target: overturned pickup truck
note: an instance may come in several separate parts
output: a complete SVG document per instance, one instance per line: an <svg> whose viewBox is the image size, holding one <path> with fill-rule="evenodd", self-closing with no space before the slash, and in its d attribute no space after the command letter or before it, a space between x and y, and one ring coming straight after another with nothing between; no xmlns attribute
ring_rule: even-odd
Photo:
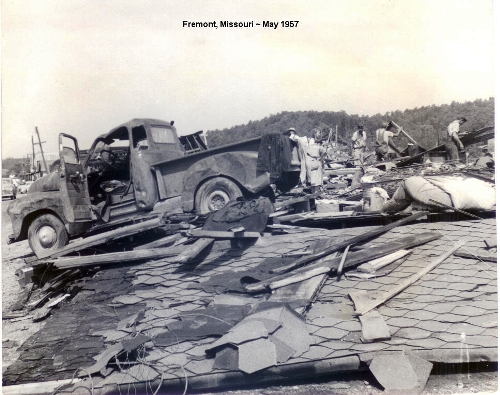
<svg viewBox="0 0 500 395"><path fill-rule="evenodd" d="M9 241L18 241L28 238L30 247L39 256L58 249L67 244L70 237L88 234L96 229L109 230L111 226L124 225L128 222L151 218L151 214L180 211L203 214L220 209L229 201L240 197L273 196L271 185L281 179L291 187L297 182L299 166L291 159L279 178L275 172L263 171L258 165L261 137L212 149L188 150L180 141L173 123L151 119L134 119L97 138L92 145L84 161L76 139L68 134L59 134L60 168L37 180L30 186L27 195L12 202L7 209L14 229Z"/></svg>

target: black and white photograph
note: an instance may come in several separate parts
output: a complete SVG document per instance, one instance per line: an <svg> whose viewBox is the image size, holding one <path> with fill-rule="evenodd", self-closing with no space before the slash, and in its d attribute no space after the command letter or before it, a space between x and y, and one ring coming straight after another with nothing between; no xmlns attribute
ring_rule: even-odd
<svg viewBox="0 0 500 395"><path fill-rule="evenodd" d="M1 207L2 393L6 395L153 395L166 394L271 395L498 394L498 295L495 165L495 89L498 84L498 5L492 0L145 0L1 0L1 112L2 202Z"/></svg>

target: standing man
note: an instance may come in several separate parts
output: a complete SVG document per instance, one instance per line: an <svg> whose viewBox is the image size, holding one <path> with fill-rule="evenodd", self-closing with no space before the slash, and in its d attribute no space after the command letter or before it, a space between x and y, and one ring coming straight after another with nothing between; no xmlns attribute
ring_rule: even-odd
<svg viewBox="0 0 500 395"><path fill-rule="evenodd" d="M449 124L447 129L448 139L446 143L445 142L446 158L448 160L455 160L455 161L459 160L459 151L463 151L464 147L458 136L460 126L468 120L463 117L453 121Z"/></svg>
<svg viewBox="0 0 500 395"><path fill-rule="evenodd" d="M312 193L318 192L322 186L323 180L323 166L321 160L325 150L321 144L321 131L318 129L314 129L309 135L313 137L301 136L296 136L294 128L289 128L286 133L290 139L298 144L299 152L299 156L301 163L301 167L300 180L303 185L310 184Z"/></svg>
<svg viewBox="0 0 500 395"><path fill-rule="evenodd" d="M391 122L387 123L383 123L381 128L377 129L375 133L376 135L376 149L375 149L378 161L383 161L387 159L391 160L392 159L399 154L397 148L394 144L390 139L399 135L402 129L398 127L395 132L392 132L391 129L395 125Z"/></svg>
<svg viewBox="0 0 500 395"><path fill-rule="evenodd" d="M354 161L354 166L361 166L364 161L364 153L366 149L366 141L367 137L363 125L358 125L357 130L353 133L352 138L352 149Z"/></svg>

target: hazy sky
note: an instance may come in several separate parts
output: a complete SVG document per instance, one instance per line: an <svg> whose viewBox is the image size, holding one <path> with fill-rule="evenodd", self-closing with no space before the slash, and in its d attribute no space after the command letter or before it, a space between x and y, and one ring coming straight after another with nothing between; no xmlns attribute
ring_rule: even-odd
<svg viewBox="0 0 500 395"><path fill-rule="evenodd" d="M230 0L2 0L2 155L19 157L31 153L31 135L37 125L47 152L57 152L57 133L64 132L77 136L81 148L88 148L95 137L136 116L174 120L180 134L229 127L284 111L307 110L345 111L350 114L371 115L395 110L494 97L493 0L286 0L280 1ZM300 21L296 28L185 28L182 21L218 22L222 20L261 23L265 21Z"/></svg>

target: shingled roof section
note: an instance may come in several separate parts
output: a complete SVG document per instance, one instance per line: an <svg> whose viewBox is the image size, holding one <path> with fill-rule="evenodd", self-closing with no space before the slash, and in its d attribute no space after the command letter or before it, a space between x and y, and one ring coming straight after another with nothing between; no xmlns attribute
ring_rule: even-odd
<svg viewBox="0 0 500 395"><path fill-rule="evenodd" d="M365 290L374 299L421 269L459 240L466 241L465 248L484 248L484 239L496 236L495 218L478 221L434 222L423 221L397 228L373 241L379 243L389 243L398 237L430 231L442 232L443 238L415 248L406 260L385 276L365 279L343 277L338 282L336 276L327 278L312 307L305 314L306 326L312 341L311 346L299 355L295 354L285 362L253 374L248 377L237 371L218 368L213 361L205 352L220 336L210 336L196 340L186 340L163 346L155 344L155 337L167 330L171 324L219 301L221 307L225 300L254 307L268 298L269 294L236 298L208 292L198 286L214 274L249 270L268 258L303 250L321 237L335 237L343 239L368 231L367 227L332 230L313 230L299 234L262 237L256 245L245 249L230 249L229 242L219 241L201 264L174 264L167 258L121 268L100 271L95 277L85 279L85 289L51 317L43 329L24 344L20 360L4 371L4 384L13 384L70 378L76 369L93 365L101 352L109 346L139 333L149 336L152 340L142 345L134 362L153 367L160 375L165 387L182 386L186 377L192 389L228 383L234 385L263 380L306 376L358 369L361 362L369 363L377 352L410 349L417 355L431 362L454 362L497 361L497 269L495 264L451 256L436 268L377 309L389 328L391 339L363 343L360 320L353 315L354 306L347 293L353 290ZM106 377L106 383L128 382L126 364ZM100 378L94 377L94 388L99 386Z"/></svg>

